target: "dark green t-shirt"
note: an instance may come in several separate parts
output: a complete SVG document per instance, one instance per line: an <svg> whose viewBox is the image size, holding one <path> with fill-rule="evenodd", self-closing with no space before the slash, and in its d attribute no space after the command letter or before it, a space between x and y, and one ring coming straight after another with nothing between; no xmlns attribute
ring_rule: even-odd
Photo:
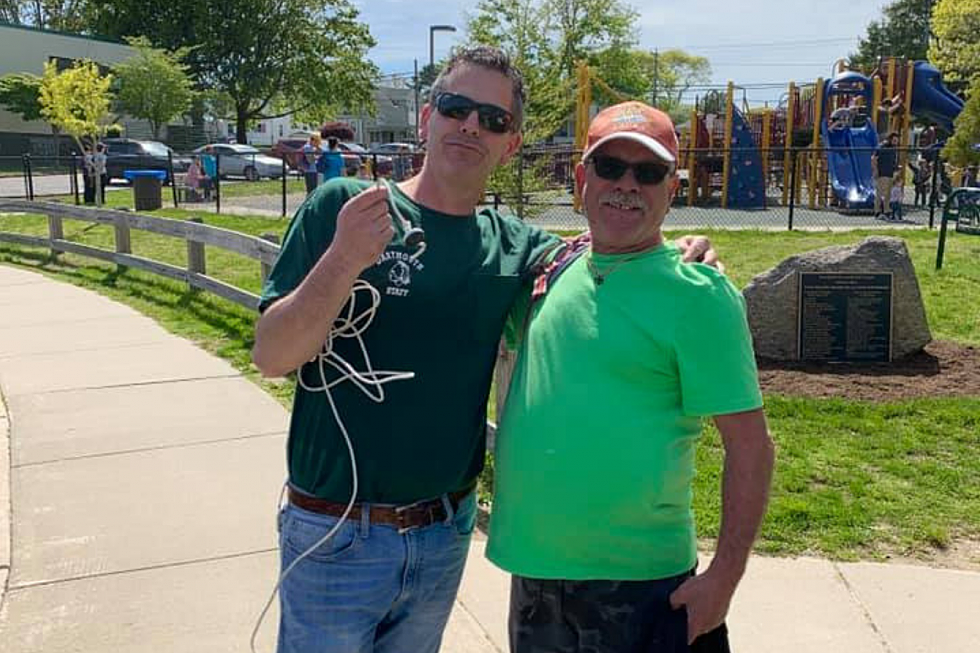
<svg viewBox="0 0 980 653"><path fill-rule="evenodd" d="M392 198L403 218L425 230L426 249L420 258L397 237L376 263L359 276L380 291L380 304L371 324L360 337L375 371L414 372L414 378L384 384L384 402L376 403L347 379L330 390L352 441L357 459L359 485L358 500L377 503L407 503L462 488L479 474L484 460L486 407L499 338L510 307L541 256L559 242L554 236L486 208L471 216L453 216L423 208L394 187ZM324 393L297 388L289 434L288 461L291 483L308 494L339 502L349 500L352 480L347 448ZM322 255L333 238L337 213L345 201L370 186L365 182L338 177L319 187L297 212L287 232L281 253L263 290L261 310L296 288ZM357 338L334 338L333 350L362 374L370 369ZM300 370L307 386L322 386L318 365L309 362ZM370 305L369 293L357 293L357 314ZM335 368L326 365L328 383L340 378Z"/></svg>

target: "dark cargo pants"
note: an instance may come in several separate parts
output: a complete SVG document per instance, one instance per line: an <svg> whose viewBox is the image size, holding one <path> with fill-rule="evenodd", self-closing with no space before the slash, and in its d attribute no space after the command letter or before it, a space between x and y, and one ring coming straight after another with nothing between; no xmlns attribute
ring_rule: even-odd
<svg viewBox="0 0 980 653"><path fill-rule="evenodd" d="M699 637L691 646L687 646L687 615L684 609L671 609L669 595L690 576L693 572L671 578L652 581L585 581L539 580L516 576L512 578L509 620L510 653L730 653L725 624Z"/></svg>

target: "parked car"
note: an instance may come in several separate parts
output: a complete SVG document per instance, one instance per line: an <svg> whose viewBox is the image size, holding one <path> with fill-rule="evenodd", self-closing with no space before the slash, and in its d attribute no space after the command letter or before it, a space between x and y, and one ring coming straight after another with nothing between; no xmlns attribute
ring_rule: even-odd
<svg viewBox="0 0 980 653"><path fill-rule="evenodd" d="M308 137L296 136L291 136L286 138L282 138L271 147L270 155L281 160L285 160L289 168L295 170L299 169L299 161L302 155L302 148L308 141Z"/></svg>
<svg viewBox="0 0 980 653"><path fill-rule="evenodd" d="M241 144L219 144L205 145L194 150L194 154L203 154L209 146L213 155L220 156L220 168L219 173L222 178L229 176L241 176L250 181L255 181L263 177L272 178L279 178L283 175L281 159L263 154L253 146Z"/></svg>
<svg viewBox="0 0 980 653"><path fill-rule="evenodd" d="M392 177L399 181L412 175L421 169L424 159L424 151L413 143L403 142L391 142L378 145L372 148L373 152L383 154L390 157L392 161Z"/></svg>
<svg viewBox="0 0 980 653"><path fill-rule="evenodd" d="M190 165L190 158L176 156L169 147L159 141L149 141L121 138L107 138L102 141L106 146L106 170L110 182L114 179L124 180L124 170L159 170L168 172L167 182L169 182L170 160L172 156L173 169L175 173L182 173L187 171Z"/></svg>
<svg viewBox="0 0 980 653"><path fill-rule="evenodd" d="M415 153L418 149L413 143L403 142L391 142L380 144L372 148L372 151L382 154L391 155L401 154L402 155Z"/></svg>
<svg viewBox="0 0 980 653"><path fill-rule="evenodd" d="M356 143L346 142L340 141L338 145L344 155L345 167L349 176L356 175L361 164L373 159L376 160L377 174L383 176L390 176L393 169L392 157L380 154L374 155L374 151L370 151Z"/></svg>

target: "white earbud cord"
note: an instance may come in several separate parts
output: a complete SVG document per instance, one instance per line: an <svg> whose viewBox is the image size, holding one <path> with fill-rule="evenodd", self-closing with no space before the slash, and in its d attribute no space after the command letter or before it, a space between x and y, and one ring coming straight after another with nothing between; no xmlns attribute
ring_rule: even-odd
<svg viewBox="0 0 980 653"><path fill-rule="evenodd" d="M338 316L328 335L322 351L311 362L316 360L321 386L307 386L303 379L302 369L297 371L298 384L306 391L324 393L348 449L352 473L352 492L345 509L338 521L323 537L300 555L283 571L258 618L250 639L251 653L256 653L255 641L262 622L287 576L300 562L330 539L344 524L356 501L358 490L358 477L355 454L351 439L337 408L330 389L343 382L349 380L373 401L380 403L384 401L385 395L383 385L388 382L414 378L414 372L375 371L361 336L372 323L380 302L380 292L366 281L359 279L353 284L346 312L343 318ZM356 338L368 371L362 374L333 350L333 340L337 338ZM355 315L357 294L360 290L370 292L371 306L359 315ZM326 365L340 372L341 376L328 383ZM285 488L284 484L279 501L281 507Z"/></svg>

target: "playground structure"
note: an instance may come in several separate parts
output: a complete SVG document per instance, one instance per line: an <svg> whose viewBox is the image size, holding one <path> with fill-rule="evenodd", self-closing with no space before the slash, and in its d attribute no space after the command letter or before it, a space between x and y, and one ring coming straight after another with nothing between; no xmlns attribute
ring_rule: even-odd
<svg viewBox="0 0 980 653"><path fill-rule="evenodd" d="M736 102L737 86L730 82L723 97L698 98L687 124L680 125L681 155L679 167L687 193L679 200L690 206L717 206L734 209L764 209L772 205L786 205L792 198L804 198L811 209L831 207L846 213L872 210L875 192L871 158L879 142L879 134L895 132L900 136L900 169L904 171L912 139L913 118L933 123L947 134L953 130L953 122L963 107L963 101L944 87L939 72L929 64L890 58L881 60L870 76L848 69L842 60L835 65L837 72L831 79L800 86L792 82L776 108L750 108L743 95L740 105ZM589 71L580 70L576 144L584 143L591 96ZM840 122L830 125L831 116L844 116ZM795 180L796 189L790 188L790 180Z"/></svg>

